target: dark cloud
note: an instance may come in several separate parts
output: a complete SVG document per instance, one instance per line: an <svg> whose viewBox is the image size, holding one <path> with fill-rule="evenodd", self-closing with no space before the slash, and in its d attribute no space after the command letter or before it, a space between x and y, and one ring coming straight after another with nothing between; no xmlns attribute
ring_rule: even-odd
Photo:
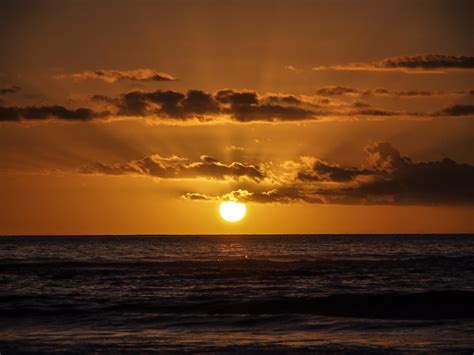
<svg viewBox="0 0 474 355"><path fill-rule="evenodd" d="M183 196L188 199L201 200L232 200L246 202L269 203L290 203L295 202L341 204L405 204L420 205L443 204L474 204L474 166L458 163L448 158L437 161L421 162L414 162L409 158L403 155L390 142L377 142L366 146L370 166L365 168L346 167L328 163L318 159L306 157L303 162L292 162L291 166L295 169L294 179L281 179L274 188L262 191L260 185L252 191L248 189L238 189L220 196L210 196L191 193Z"/></svg>
<svg viewBox="0 0 474 355"><path fill-rule="evenodd" d="M397 149L387 142L380 142L367 147L367 151L380 169L371 181L359 184L353 187L347 187L339 190L323 192L329 200L333 199L350 202L355 201L364 201L368 203L421 204L445 204L474 203L474 167L466 164L460 164L448 158L439 161L414 163L407 157L403 157Z"/></svg>
<svg viewBox="0 0 474 355"><path fill-rule="evenodd" d="M273 103L277 103L291 105L299 105L308 104L292 95L267 95L265 98L268 102Z"/></svg>
<svg viewBox="0 0 474 355"><path fill-rule="evenodd" d="M149 69L137 69L135 70L107 70L85 71L74 73L57 75L54 77L58 79L71 78L76 81L80 81L90 79L101 80L110 83L126 80L137 81L173 81L178 80L169 74Z"/></svg>
<svg viewBox="0 0 474 355"><path fill-rule="evenodd" d="M469 94L469 92L465 91L448 92L444 91L419 90L412 90L390 91L383 88L379 88L374 90L367 90L364 95L383 96L390 96L402 98L407 98L430 97L441 97L460 96L464 96Z"/></svg>
<svg viewBox="0 0 474 355"><path fill-rule="evenodd" d="M91 98L92 101L103 102L105 102L111 104L116 104L116 99L105 95L93 95Z"/></svg>
<svg viewBox="0 0 474 355"><path fill-rule="evenodd" d="M215 95L217 101L224 103L230 104L234 106L245 105L257 105L259 102L259 100L256 92L250 91L246 91L238 92L231 89L219 90Z"/></svg>
<svg viewBox="0 0 474 355"><path fill-rule="evenodd" d="M461 116L474 115L474 105L468 105L459 104L451 106L450 106L443 109L433 114L436 116Z"/></svg>
<svg viewBox="0 0 474 355"><path fill-rule="evenodd" d="M389 57L376 62L354 63L340 65L324 66L318 66L313 68L313 70L362 71L397 71L409 73L429 73L433 72L440 73L455 71L474 71L474 57L464 56L455 56L435 54L424 54L420 55L412 55Z"/></svg>
<svg viewBox="0 0 474 355"><path fill-rule="evenodd" d="M222 179L246 177L255 181L261 181L265 176L263 170L258 166L241 162L223 163L214 158L202 155L200 161L194 162L188 162L187 159L175 156L169 157L162 157L158 155L151 155L139 160L132 161L124 164L115 164L109 165L101 163L96 163L81 169L81 173L90 174L121 175L142 175L167 179L203 178Z"/></svg>
<svg viewBox="0 0 474 355"><path fill-rule="evenodd" d="M127 93L115 99L99 95L92 97L96 100L100 100L116 106L118 115L131 116L162 116L172 119L190 119L197 118L203 120L208 116L223 114L229 115L233 120L241 122L260 121L290 121L314 118L316 112L307 107L300 107L305 103L290 95L272 96L261 98L254 91L236 91L227 89L219 91L213 95L199 90L191 90L184 94L173 91L164 91L146 92L136 91Z"/></svg>
<svg viewBox="0 0 474 355"><path fill-rule="evenodd" d="M13 94L21 90L22 89L18 86L14 85L9 87L0 88L0 95Z"/></svg>
<svg viewBox="0 0 474 355"><path fill-rule="evenodd" d="M366 108L371 106L368 103L360 101L357 101L353 103L352 106L356 108Z"/></svg>
<svg viewBox="0 0 474 355"><path fill-rule="evenodd" d="M439 95L439 93L437 93L430 91L423 91L410 90L406 91L399 91L395 93L396 96L419 97L417 96L427 97L437 95Z"/></svg>
<svg viewBox="0 0 474 355"><path fill-rule="evenodd" d="M202 91L194 90L188 91L186 95L178 92L158 90L150 93L135 91L126 94L116 101L119 115L132 116L138 116L159 115L171 118L194 118L200 116L214 114L219 112L219 106L212 96Z"/></svg>
<svg viewBox="0 0 474 355"><path fill-rule="evenodd" d="M350 167L342 167L336 164L331 164L318 159L316 159L314 163L307 169L302 170L298 172L297 176L298 180L305 181L326 181L343 182L347 182L352 180L358 176L365 175L369 175L373 173L372 171L365 169L361 169Z"/></svg>
<svg viewBox="0 0 474 355"><path fill-rule="evenodd" d="M194 115L201 115L218 113L220 110L219 106L212 95L199 90L190 90L185 97L182 102L183 111L185 115L193 114Z"/></svg>
<svg viewBox="0 0 474 355"><path fill-rule="evenodd" d="M138 91L127 92L117 97L112 97L101 95L92 96L92 101L105 103L107 111L97 112L89 108L69 109L61 105L43 106L9 107L0 105L0 121L37 120L53 118L68 120L88 120L107 117L127 116L179 121L193 120L206 121L263 122L285 122L315 120L324 117L372 116L379 117L402 116L406 117L435 116L464 116L473 114L473 106L460 104L432 113L393 111L371 107L367 104L359 101L355 103L341 102L325 97L312 96L297 97L293 95L281 94L260 95L253 91L240 91L229 89L224 89L213 94L198 90L190 90L185 93L168 90L158 90L150 92ZM346 92L357 92L359 96L374 95L394 95L401 96L428 95L435 92L419 92L411 91L391 92L386 89L379 89L364 92L349 88L331 87L332 93L326 90L326 95L333 96L342 95Z"/></svg>
<svg viewBox="0 0 474 355"><path fill-rule="evenodd" d="M142 93L137 91L138 92L130 92L122 96L121 100L116 100L116 105L118 109L117 114L127 116L139 116L146 115L148 111L147 109L148 105L145 99L145 97Z"/></svg>
<svg viewBox="0 0 474 355"><path fill-rule="evenodd" d="M39 120L56 119L72 121L86 121L98 118L103 118L108 116L110 112L96 112L87 108L69 109L62 106L44 106L10 107L0 106L0 121L4 122L26 120Z"/></svg>
<svg viewBox="0 0 474 355"><path fill-rule="evenodd" d="M315 192L328 203L369 203L392 204L445 204L474 203L474 167L466 164L460 164L448 158L439 161L425 162L414 162L409 158L401 155L399 151L388 142L378 142L368 146L366 150L374 169L367 181L362 180L355 184L333 188L319 188Z"/></svg>
<svg viewBox="0 0 474 355"><path fill-rule="evenodd" d="M317 90L316 94L320 96L339 96L351 94L352 95L356 94L360 94L360 92L356 89L348 87L336 86L327 86L329 87L324 87Z"/></svg>
<svg viewBox="0 0 474 355"><path fill-rule="evenodd" d="M308 109L297 107L291 107L279 105L265 104L261 104L259 105L240 105L231 107L230 112L234 118L236 120L240 122L263 121L297 121L302 120L315 119L316 112Z"/></svg>
<svg viewBox="0 0 474 355"><path fill-rule="evenodd" d="M367 96L386 96L402 98L432 97L438 97L461 96L469 95L470 91L462 91L448 92L442 91L420 90L406 90L394 91L383 88L360 90L355 88L338 86L327 86L316 90L316 95L327 97L336 96L358 96L362 97Z"/></svg>
<svg viewBox="0 0 474 355"><path fill-rule="evenodd" d="M474 69L474 57L441 55L437 54L423 54L425 55L401 56L388 58L376 63L376 66L384 68L403 68L412 69L435 70L458 69L466 69L470 70Z"/></svg>
<svg viewBox="0 0 474 355"><path fill-rule="evenodd" d="M303 102L291 95L281 96L273 95L263 98L259 98L257 93L248 91L244 92L240 92L228 89L216 92L216 99L221 102L230 105L222 109L223 112L231 115L236 120L240 122L261 121L284 121L303 120L315 118L316 112L308 108L299 107Z"/></svg>
<svg viewBox="0 0 474 355"><path fill-rule="evenodd" d="M362 108L357 110L349 112L350 115L355 115L355 116L359 115L366 116L393 116L402 115L406 113L400 112L390 111L372 108Z"/></svg>

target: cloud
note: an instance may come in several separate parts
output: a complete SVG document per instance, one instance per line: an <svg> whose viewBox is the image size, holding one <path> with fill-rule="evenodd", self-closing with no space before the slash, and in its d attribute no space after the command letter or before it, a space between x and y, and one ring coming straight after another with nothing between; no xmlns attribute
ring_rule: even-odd
<svg viewBox="0 0 474 355"><path fill-rule="evenodd" d="M300 99L293 95L271 94L270 95L266 95L264 96L264 100L270 103L277 103L289 105L301 105L310 104Z"/></svg>
<svg viewBox="0 0 474 355"><path fill-rule="evenodd" d="M13 85L9 87L0 88L0 95L13 94L21 90L21 88L19 86Z"/></svg>
<svg viewBox="0 0 474 355"><path fill-rule="evenodd" d="M398 91L394 92L393 96L406 97L426 97L439 96L443 96L454 95L455 93L436 92L424 90L425 91L419 90L409 90L405 91Z"/></svg>
<svg viewBox="0 0 474 355"><path fill-rule="evenodd" d="M276 121L298 121L311 119L315 119L317 113L311 110L297 107L289 107L280 105L262 104L260 105L248 105L234 106L227 112L230 112L235 120L240 122L263 121L275 122Z"/></svg>
<svg viewBox="0 0 474 355"><path fill-rule="evenodd" d="M389 171L394 170L411 163L410 159L402 156L400 152L389 142L379 142L367 145L365 150L368 155L368 160L376 169L384 171L389 170Z"/></svg>
<svg viewBox="0 0 474 355"><path fill-rule="evenodd" d="M354 111L350 112L350 115L354 115L355 116L359 115L366 116L397 116L405 114L408 115L407 113L377 109L373 108L362 108Z"/></svg>
<svg viewBox="0 0 474 355"><path fill-rule="evenodd" d="M393 204L443 204L474 203L474 166L458 163L448 158L437 161L414 163L410 158L401 155L400 151L388 142L378 142L368 145L366 149L373 171L364 179L359 180L354 184L332 188L322 188L315 190L321 198L330 203L370 203Z"/></svg>
<svg viewBox="0 0 474 355"><path fill-rule="evenodd" d="M410 55L390 57L375 62L353 63L339 65L323 66L318 66L311 68L315 71L325 70L346 71L379 71L384 72L395 71L407 73L444 73L456 71L466 71L470 72L474 71L474 57L466 56L455 56L435 54L422 54L420 55Z"/></svg>
<svg viewBox="0 0 474 355"><path fill-rule="evenodd" d="M329 163L313 157L303 157L298 161L285 162L285 167L291 174L281 174L275 185L269 190L267 185L255 187L253 191L246 189L238 189L219 196L210 196L197 193L184 194L184 198L192 200L231 200L261 203L293 203L298 202L336 204L409 204L413 205L450 204L474 204L474 166L458 163L448 157L438 161L414 162L408 157L404 156L390 142L377 142L368 145L365 150L368 156L368 167L347 167Z"/></svg>
<svg viewBox="0 0 474 355"><path fill-rule="evenodd" d="M362 90L350 87L336 86L326 86L316 90L315 94L319 96L329 97L344 96L358 96L360 97L375 96L405 98L434 97L469 96L467 95L472 95L470 91L442 91L420 90L390 90L385 88L381 88Z"/></svg>
<svg viewBox="0 0 474 355"><path fill-rule="evenodd" d="M327 199L351 203L355 201L370 203L415 204L445 204L474 203L474 166L458 163L448 158L438 161L414 163L410 158L402 156L399 151L387 142L378 142L367 147L368 156L375 162L375 167L379 169L370 181L361 183L355 186L344 187L338 190L321 192Z"/></svg>
<svg viewBox="0 0 474 355"><path fill-rule="evenodd" d="M228 106L222 108L222 112L230 114L234 120L241 122L260 121L288 121L314 119L318 112L311 109L310 104L302 101L291 95L270 95L266 97L259 97L256 92L246 91L241 92L227 89L216 92L215 96L218 101L224 104L228 104ZM300 106L305 104L309 106L305 108Z"/></svg>
<svg viewBox="0 0 474 355"><path fill-rule="evenodd" d="M352 106L356 108L366 108L371 106L368 103L360 101L357 101L353 103Z"/></svg>
<svg viewBox="0 0 474 355"><path fill-rule="evenodd" d="M463 116L474 115L474 105L468 105L459 104L451 106L450 106L443 109L434 113L433 115L436 116Z"/></svg>
<svg viewBox="0 0 474 355"><path fill-rule="evenodd" d="M185 193L182 197L187 200L208 201L217 199L215 197L209 196L205 194L197 193Z"/></svg>
<svg viewBox="0 0 474 355"><path fill-rule="evenodd" d="M193 118L206 115L214 114L219 112L219 106L212 96L202 91L194 90L190 90L186 95L178 92L158 90L154 92L144 92L136 91L125 94L115 101L116 106L118 109L118 115L131 116L165 116L171 118Z"/></svg>
<svg viewBox="0 0 474 355"><path fill-rule="evenodd" d="M318 203L323 203L323 201L316 197L311 197L305 194L301 194L298 189L290 188L282 188L280 189L274 189L266 191L253 192L243 189L234 190L226 194L214 196L198 193L186 193L180 197L187 200L200 201L230 201L264 203L280 203L284 204L297 202Z"/></svg>
<svg viewBox="0 0 474 355"><path fill-rule="evenodd" d="M109 83L114 83L118 81L128 80L133 81L175 81L177 79L169 74L149 69L138 69L134 70L107 70L85 71L67 74L60 74L55 76L56 79L61 79L70 78L76 81L81 81L89 79L100 80Z"/></svg>
<svg viewBox="0 0 474 355"><path fill-rule="evenodd" d="M310 162L308 168L299 170L296 178L301 181L322 181L345 182L350 181L359 176L373 174L370 170L351 167L342 167L336 164L332 164L319 159L309 158L305 159Z"/></svg>
<svg viewBox="0 0 474 355"><path fill-rule="evenodd" d="M151 155L139 160L135 160L124 164L115 164L109 165L98 162L80 169L80 173L89 174L118 175L141 175L165 179L183 179L206 178L222 180L231 179L238 179L242 177L246 177L255 181L259 181L265 178L265 174L261 167L255 165L239 162L223 163L216 159L205 155L201 156L200 160L196 162L188 162L186 158L178 157L177 156L165 157L156 154Z"/></svg>
<svg viewBox="0 0 474 355"><path fill-rule="evenodd" d="M373 91L365 91L344 87L326 87L318 90L319 93L326 96L315 95L297 96L288 94L274 93L261 95L254 91L226 89L211 93L200 90L190 90L185 93L170 90L142 91L131 91L115 97L94 94L91 101L102 103L103 109L99 112L89 108L70 109L60 105L14 107L0 106L0 121L40 120L53 119L84 121L95 119L121 119L125 117L153 119L158 122L185 122L190 120L204 122L289 122L314 121L322 118L373 117L383 118L394 117L413 118L447 116L473 116L472 105L459 104L434 112L419 112L393 111L380 108L373 108L363 102L358 101L354 103L327 97L345 95L358 95L362 97L370 95L402 95L411 96L421 94L413 91L399 92L380 88ZM427 96L429 91L420 93Z"/></svg>
<svg viewBox="0 0 474 355"><path fill-rule="evenodd" d="M240 146L230 145L231 146L226 146L225 149L226 151L233 152L241 152L245 151L245 148L244 148Z"/></svg>
<svg viewBox="0 0 474 355"><path fill-rule="evenodd" d="M218 91L215 95L216 100L222 103L229 104L233 106L246 105L255 105L259 103L259 99L257 93L252 91L235 91L231 89L226 89Z"/></svg>
<svg viewBox="0 0 474 355"><path fill-rule="evenodd" d="M42 120L55 119L71 121L88 121L94 119L107 117L110 112L96 112L88 108L69 109L62 106L37 106L15 107L10 107L0 106L0 122L12 122L26 120Z"/></svg>
<svg viewBox="0 0 474 355"><path fill-rule="evenodd" d="M186 120L190 119L209 120L216 116L228 115L232 120L240 122L263 121L291 121L315 119L318 112L314 110L314 104L304 102L291 95L278 95L260 96L254 91L237 91L230 89L224 89L213 94L198 90L191 90L184 94L179 92L158 90L153 92L134 91L124 94L117 98L113 98L102 96L94 96L93 99L106 102L115 106L118 115L133 116L164 117L170 119Z"/></svg>
<svg viewBox="0 0 474 355"><path fill-rule="evenodd" d="M387 89L382 88L378 88L373 90L368 90L363 93L363 95L368 96L389 96L401 98L408 98L431 97L442 97L461 96L465 96L469 95L469 91L455 91L451 92L447 91L442 91L420 90L409 90L391 91Z"/></svg>
<svg viewBox="0 0 474 355"><path fill-rule="evenodd" d="M292 65L287 65L283 67L285 68L285 69L289 71L296 72L299 70L294 66Z"/></svg>
<svg viewBox="0 0 474 355"><path fill-rule="evenodd" d="M360 91L356 89L348 87L336 86L326 86L328 87L323 87L317 90L316 89L316 94L322 96L334 96L351 95L355 95L360 94Z"/></svg>

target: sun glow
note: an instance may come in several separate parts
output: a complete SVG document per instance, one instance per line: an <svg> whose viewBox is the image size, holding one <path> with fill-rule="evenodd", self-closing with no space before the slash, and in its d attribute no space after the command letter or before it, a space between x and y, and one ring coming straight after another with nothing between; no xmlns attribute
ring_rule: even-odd
<svg viewBox="0 0 474 355"><path fill-rule="evenodd" d="M219 212L220 212L221 217L225 220L229 222L236 222L242 219L243 219L246 214L246 208L245 204L231 201L225 201L220 204Z"/></svg>

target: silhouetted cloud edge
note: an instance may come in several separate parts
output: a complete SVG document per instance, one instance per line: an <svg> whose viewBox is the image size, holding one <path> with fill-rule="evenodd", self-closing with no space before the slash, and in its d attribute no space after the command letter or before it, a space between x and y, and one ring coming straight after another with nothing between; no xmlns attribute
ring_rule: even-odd
<svg viewBox="0 0 474 355"><path fill-rule="evenodd" d="M386 72L402 72L410 74L431 73L444 73L460 71L467 72L474 72L474 57L468 56L457 56L438 54L418 54L416 55L405 55L388 57L378 61L370 62L364 62L312 67L313 71L329 70L340 71L363 71Z"/></svg>

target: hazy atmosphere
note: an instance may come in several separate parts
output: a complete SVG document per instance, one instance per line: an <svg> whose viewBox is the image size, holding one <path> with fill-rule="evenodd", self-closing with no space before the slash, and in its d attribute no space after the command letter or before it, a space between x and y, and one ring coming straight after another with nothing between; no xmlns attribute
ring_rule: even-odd
<svg viewBox="0 0 474 355"><path fill-rule="evenodd" d="M0 234L215 233L321 233L473 232L474 131L472 1L385 1L382 7L378 1L137 1L5 1L0 4L0 123ZM220 200L247 202L247 217L236 225L223 222L217 212Z"/></svg>

